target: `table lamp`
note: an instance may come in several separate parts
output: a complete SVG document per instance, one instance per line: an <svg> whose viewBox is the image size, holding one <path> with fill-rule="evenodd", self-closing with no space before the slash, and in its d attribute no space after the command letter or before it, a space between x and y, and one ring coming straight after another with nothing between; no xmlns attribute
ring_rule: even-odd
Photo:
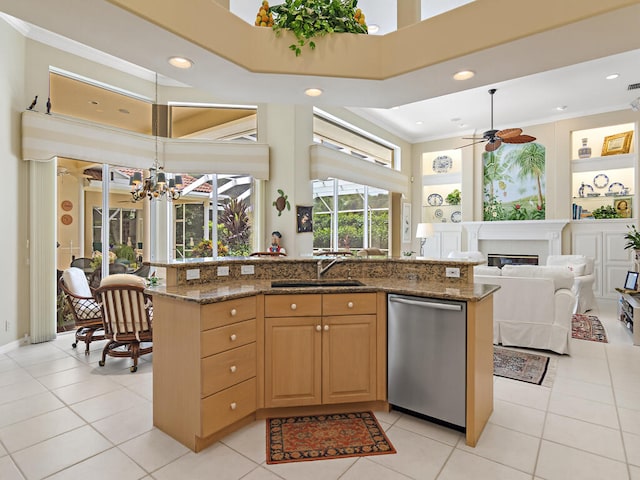
<svg viewBox="0 0 640 480"><path fill-rule="evenodd" d="M433 224L429 223L418 223L416 231L416 238L420 239L420 257L424 256L423 248L427 238L431 237L434 233Z"/></svg>

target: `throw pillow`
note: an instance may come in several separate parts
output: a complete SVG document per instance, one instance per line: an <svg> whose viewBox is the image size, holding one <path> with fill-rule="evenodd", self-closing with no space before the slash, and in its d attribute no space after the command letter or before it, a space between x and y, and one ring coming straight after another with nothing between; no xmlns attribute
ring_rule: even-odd
<svg viewBox="0 0 640 480"><path fill-rule="evenodd" d="M583 276L585 272L586 267L586 263L576 263L574 264L570 263L566 265L566 266L569 271L573 273L574 277Z"/></svg>

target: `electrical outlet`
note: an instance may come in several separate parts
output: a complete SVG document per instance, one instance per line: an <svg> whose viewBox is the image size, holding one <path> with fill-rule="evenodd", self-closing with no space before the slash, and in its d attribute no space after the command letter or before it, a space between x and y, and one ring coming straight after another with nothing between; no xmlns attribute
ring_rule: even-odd
<svg viewBox="0 0 640 480"><path fill-rule="evenodd" d="M241 274L246 275L252 275L255 273L254 266L255 265L242 265L241 268Z"/></svg>
<svg viewBox="0 0 640 480"><path fill-rule="evenodd" d="M200 269L187 269L186 274L186 280L192 280L199 279L200 277Z"/></svg>
<svg viewBox="0 0 640 480"><path fill-rule="evenodd" d="M446 270L446 277L451 278L459 278L460 276L460 270L459 268L447 267Z"/></svg>
<svg viewBox="0 0 640 480"><path fill-rule="evenodd" d="M228 276L229 274L229 267L227 266L221 266L217 267L217 275L220 276Z"/></svg>

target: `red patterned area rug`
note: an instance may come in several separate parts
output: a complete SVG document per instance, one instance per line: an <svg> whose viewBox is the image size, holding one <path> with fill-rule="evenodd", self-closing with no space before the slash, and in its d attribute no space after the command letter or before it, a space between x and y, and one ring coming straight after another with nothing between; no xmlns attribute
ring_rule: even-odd
<svg viewBox="0 0 640 480"><path fill-rule="evenodd" d="M596 316L581 314L574 314L572 318L572 338L604 343L608 343L606 332L602 324Z"/></svg>
<svg viewBox="0 0 640 480"><path fill-rule="evenodd" d="M267 464L273 464L304 461L397 453L395 449L385 434L372 412L366 412L275 418L267 419Z"/></svg>

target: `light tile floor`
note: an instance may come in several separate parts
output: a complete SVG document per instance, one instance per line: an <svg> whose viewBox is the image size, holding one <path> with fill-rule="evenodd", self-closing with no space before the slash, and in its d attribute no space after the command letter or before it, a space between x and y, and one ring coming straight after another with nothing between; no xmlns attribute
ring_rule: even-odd
<svg viewBox="0 0 640 480"><path fill-rule="evenodd" d="M99 368L100 344L92 344L92 353L86 358L82 350L70 349L70 335L61 335L53 342L17 348L0 355L0 479L150 479L165 480L182 479L233 480L308 479L377 480L424 479L452 480L465 479L515 480L620 479L640 480L640 347L633 347L629 334L616 319L614 302L601 305L597 314L606 327L610 344L572 340L571 356L559 356L552 387L537 386L496 377L494 412L475 449L465 446L462 434L397 412L376 414L397 449L397 454L270 466L265 463L265 422L256 422L230 435L197 455L152 426L152 362L146 357L135 374L128 373L129 360L108 358L106 367Z"/></svg>

